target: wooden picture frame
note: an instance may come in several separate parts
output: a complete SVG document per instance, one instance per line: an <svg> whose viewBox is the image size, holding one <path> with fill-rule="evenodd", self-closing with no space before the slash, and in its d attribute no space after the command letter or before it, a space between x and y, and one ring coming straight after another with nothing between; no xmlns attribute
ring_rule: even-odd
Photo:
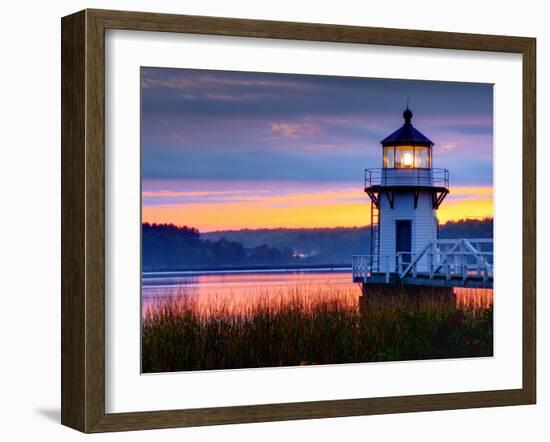
<svg viewBox="0 0 550 442"><path fill-rule="evenodd" d="M536 42L533 38L299 23L99 10L85 10L62 18L62 341L62 424L84 432L98 432L301 419L528 404L536 403L536 311L535 302L536 280L536 61ZM154 31L297 40L516 53L522 55L523 71L523 243L523 385L519 389L323 401L109 414L105 410L105 94L105 29Z"/></svg>

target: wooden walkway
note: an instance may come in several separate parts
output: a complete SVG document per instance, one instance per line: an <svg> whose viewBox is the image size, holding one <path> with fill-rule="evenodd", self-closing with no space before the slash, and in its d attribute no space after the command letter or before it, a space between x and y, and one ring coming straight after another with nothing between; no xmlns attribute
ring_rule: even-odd
<svg viewBox="0 0 550 442"><path fill-rule="evenodd" d="M419 286L450 287L493 288L493 239L456 239L454 240L437 240L430 242L419 254L401 253L391 256L357 255L353 257L353 282L368 284L408 285Z"/></svg>

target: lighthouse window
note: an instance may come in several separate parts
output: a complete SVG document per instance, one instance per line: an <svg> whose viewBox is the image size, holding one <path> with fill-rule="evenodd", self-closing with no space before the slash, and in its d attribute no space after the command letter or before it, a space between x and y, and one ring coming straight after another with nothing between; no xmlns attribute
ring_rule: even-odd
<svg viewBox="0 0 550 442"><path fill-rule="evenodd" d="M429 147L419 146L415 146L415 168L431 168L431 153Z"/></svg>
<svg viewBox="0 0 550 442"><path fill-rule="evenodd" d="M415 164L415 168L422 168L422 148L420 147L416 147L415 150L415 158L414 162Z"/></svg>
<svg viewBox="0 0 550 442"><path fill-rule="evenodd" d="M384 167L387 168L394 168L395 152L395 148L392 146L388 147L384 147Z"/></svg>

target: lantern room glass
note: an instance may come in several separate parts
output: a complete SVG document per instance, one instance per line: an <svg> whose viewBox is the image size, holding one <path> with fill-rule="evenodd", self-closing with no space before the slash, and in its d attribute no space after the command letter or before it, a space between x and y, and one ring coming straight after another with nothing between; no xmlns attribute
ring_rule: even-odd
<svg viewBox="0 0 550 442"><path fill-rule="evenodd" d="M426 146L421 146L408 145L404 146L385 146L383 152L383 168L402 168L409 169L414 168L427 169L432 167L431 148Z"/></svg>

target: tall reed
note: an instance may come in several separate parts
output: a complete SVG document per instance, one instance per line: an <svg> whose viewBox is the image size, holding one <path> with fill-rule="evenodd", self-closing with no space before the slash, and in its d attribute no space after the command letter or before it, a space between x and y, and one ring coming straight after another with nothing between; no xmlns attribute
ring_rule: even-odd
<svg viewBox="0 0 550 442"><path fill-rule="evenodd" d="M339 288L287 288L276 297L259 292L244 302L239 300L238 305L228 297L205 304L183 293L172 297L159 299L149 304L144 313L142 328L142 371L146 373L156 372L326 364L491 356L493 352L493 314L492 303L479 303L474 296L470 302L464 299L427 292L421 295L411 296L399 288L385 290L383 295L375 295L359 298Z"/></svg>

